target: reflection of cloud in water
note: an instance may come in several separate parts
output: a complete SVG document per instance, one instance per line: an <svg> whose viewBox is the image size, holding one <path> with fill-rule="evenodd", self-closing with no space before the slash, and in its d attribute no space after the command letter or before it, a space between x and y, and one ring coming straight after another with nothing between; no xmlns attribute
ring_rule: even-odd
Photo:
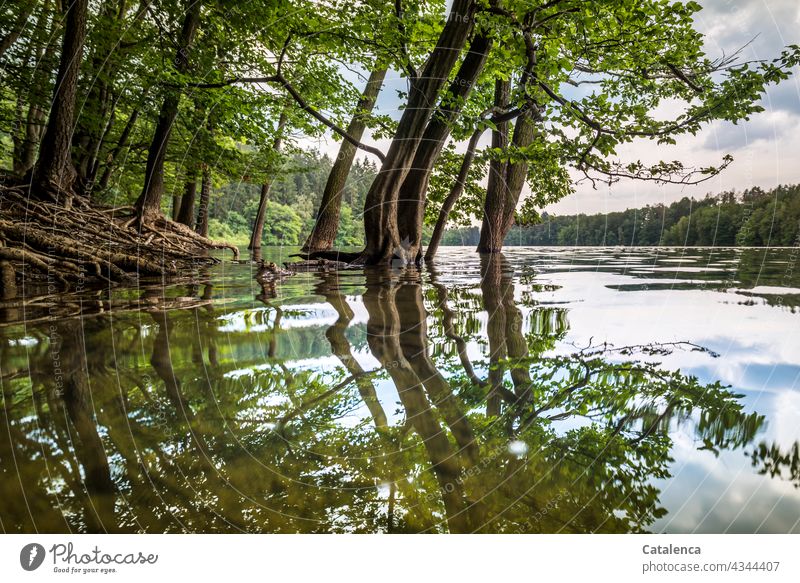
<svg viewBox="0 0 800 583"><path fill-rule="evenodd" d="M671 465L672 479L654 481L662 489L661 502L671 511L652 525L654 532L743 533L766 532L789 533L800 533L800 500L797 496L797 491L790 483L756 474L748 459L741 450L722 452L718 458L708 452L697 452L697 444L690 433L683 431L674 433L673 457L678 461Z"/></svg>

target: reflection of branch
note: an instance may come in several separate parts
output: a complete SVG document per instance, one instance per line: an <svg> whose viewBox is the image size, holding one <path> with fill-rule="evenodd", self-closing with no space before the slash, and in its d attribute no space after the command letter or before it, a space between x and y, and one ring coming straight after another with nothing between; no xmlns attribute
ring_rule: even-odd
<svg viewBox="0 0 800 583"><path fill-rule="evenodd" d="M579 362L584 368L585 373L583 377L572 385L564 388L554 395L542 406L534 410L525 418L521 424L521 429L525 428L537 417L543 412L552 408L560 401L575 391L588 385L593 371L586 361Z"/></svg>
<svg viewBox="0 0 800 583"><path fill-rule="evenodd" d="M376 427L385 428L388 424L386 414L378 398L374 385L364 376L365 372L356 359L352 356L350 344L344 333L348 325L352 321L354 314L341 293L334 292L338 289L338 276L333 275L333 281L324 279L317 290L336 311L338 315L338 319L326 332L333 354L337 356L350 374L356 377L356 384L363 400L372 415Z"/></svg>
<svg viewBox="0 0 800 583"><path fill-rule="evenodd" d="M431 264L430 269L430 282L437 291L439 306L443 314L442 322L445 334L449 338L455 342L460 361L468 377L473 384L477 386L486 386L487 382L479 378L475 373L467 353L467 346L465 340L455 332L454 322L455 314L448 304L448 290L444 285L438 282L438 274Z"/></svg>
<svg viewBox="0 0 800 583"><path fill-rule="evenodd" d="M292 419L304 413L319 403L325 400L337 392L346 387L353 382L361 378L376 374L379 370L365 371L360 374L350 375L341 382L314 398L302 404L282 417L277 424L279 427L283 427Z"/></svg>

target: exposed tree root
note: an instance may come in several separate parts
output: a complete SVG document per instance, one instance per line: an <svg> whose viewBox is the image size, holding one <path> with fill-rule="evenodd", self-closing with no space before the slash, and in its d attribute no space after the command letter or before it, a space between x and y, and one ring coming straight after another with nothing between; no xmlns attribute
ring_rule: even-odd
<svg viewBox="0 0 800 583"><path fill-rule="evenodd" d="M137 226L132 207L108 208L93 207L79 197L74 197L71 209L48 201L30 197L25 187L0 185L0 261L12 265L18 277L34 283L55 281L65 286L86 283L133 281L140 276L176 276L218 261L207 254L210 249L226 248L233 251L234 259L238 259L239 251L235 246L202 237L187 227L161 217Z"/></svg>

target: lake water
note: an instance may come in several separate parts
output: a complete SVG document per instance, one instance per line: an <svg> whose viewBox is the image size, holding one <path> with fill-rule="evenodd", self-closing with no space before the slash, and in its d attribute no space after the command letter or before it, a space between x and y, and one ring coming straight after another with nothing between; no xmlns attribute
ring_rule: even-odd
<svg viewBox="0 0 800 583"><path fill-rule="evenodd" d="M443 248L434 268L301 273L275 286L258 284L252 265L223 262L188 283L86 292L0 302L0 371L3 397L0 424L0 529L16 532L800 532L800 269L797 249L770 250L509 248L502 257L483 258L466 248ZM264 254L277 260L291 250L267 249Z"/></svg>

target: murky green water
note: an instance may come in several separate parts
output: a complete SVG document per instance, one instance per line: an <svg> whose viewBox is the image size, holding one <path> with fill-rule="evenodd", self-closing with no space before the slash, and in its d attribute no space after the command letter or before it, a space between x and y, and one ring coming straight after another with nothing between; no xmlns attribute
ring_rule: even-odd
<svg viewBox="0 0 800 583"><path fill-rule="evenodd" d="M0 527L6 532L636 532L800 532L800 270L797 250L708 250L510 249L502 259L483 260L469 249L444 248L435 269L298 274L275 288L258 285L250 265L223 263L199 278L200 283L87 293L0 304L0 356L3 398L0 422Z"/></svg>

